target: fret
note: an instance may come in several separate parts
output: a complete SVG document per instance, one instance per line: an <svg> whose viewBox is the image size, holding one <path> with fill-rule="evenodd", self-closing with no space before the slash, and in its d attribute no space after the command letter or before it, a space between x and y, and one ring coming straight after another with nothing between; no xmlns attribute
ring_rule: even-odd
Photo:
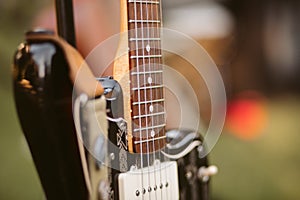
<svg viewBox="0 0 300 200"><path fill-rule="evenodd" d="M130 89L133 91L141 90L152 89L162 88L165 86L161 85L157 85L153 86L147 86L135 88Z"/></svg>
<svg viewBox="0 0 300 200"><path fill-rule="evenodd" d="M159 139L151 140L151 137L151 135L148 135L148 139L150 140L147 140L147 138L142 137L142 138L137 137L137 138L134 139L134 143L133 143L135 148L134 148L136 153L147 153L157 151L164 147L166 143L166 137L163 128L159 134L158 133L156 138L160 138ZM139 141L144 141L140 143L139 142ZM136 142L138 143L135 143Z"/></svg>
<svg viewBox="0 0 300 200"><path fill-rule="evenodd" d="M139 19L135 20L131 19L127 22L132 23L160 23L160 20L153 20Z"/></svg>
<svg viewBox="0 0 300 200"><path fill-rule="evenodd" d="M135 29L138 31L129 31L129 38L160 38L161 36L161 30L160 23L129 23L129 30L133 30ZM159 41L161 40L156 40Z"/></svg>
<svg viewBox="0 0 300 200"><path fill-rule="evenodd" d="M160 20L161 20L160 16L158 12L159 5L155 4L148 5L146 4L139 4L137 5L133 4L129 4L129 9L133 9L134 11L136 8L136 13L129 13L129 14L127 22L128 22L128 20L155 20L161 22ZM157 25L158 23L153 22L153 24ZM136 21L132 21L130 24ZM150 25L151 23L147 24Z"/></svg>
<svg viewBox="0 0 300 200"><path fill-rule="evenodd" d="M129 57L132 59L141 58L160 58L163 56L161 55L134 55Z"/></svg>
<svg viewBox="0 0 300 200"><path fill-rule="evenodd" d="M161 124L159 125L151 126L138 128L134 129L134 132L137 132L147 130L151 130L157 128L162 128L166 126L166 124Z"/></svg>
<svg viewBox="0 0 300 200"><path fill-rule="evenodd" d="M128 0L128 3L138 3L153 4L158 4L161 2L157 1L153 1L141 0Z"/></svg>
<svg viewBox="0 0 300 200"><path fill-rule="evenodd" d="M137 128L135 129L142 127L146 128L146 127L159 125L160 124L165 123L164 116L163 114L154 116L150 117L146 117L138 118L133 119L134 128ZM135 136L140 137L144 137L146 134L147 136L147 130L142 131L140 132L136 132ZM146 115L151 113L149 112L143 112L141 113L137 112L132 116L137 116L138 114L142 115ZM154 113L164 112L162 108L161 110L158 110ZM143 136L140 136L137 134L141 133ZM158 128L157 130L159 130Z"/></svg>
<svg viewBox="0 0 300 200"><path fill-rule="evenodd" d="M143 140L135 141L134 144L138 144L148 142L153 142L159 140L165 139L166 137L167 136L163 136L155 138L154 138Z"/></svg>
<svg viewBox="0 0 300 200"><path fill-rule="evenodd" d="M129 38L129 41L159 41L162 39L160 38Z"/></svg>
<svg viewBox="0 0 300 200"><path fill-rule="evenodd" d="M148 117L153 117L161 115L164 115L166 113L164 112L160 112L156 113L148 114L141 115L133 116L133 119L143 118Z"/></svg>
<svg viewBox="0 0 300 200"><path fill-rule="evenodd" d="M131 104L136 105L143 104L154 103L162 102L166 99L157 99L153 100L145 101L138 102L134 102Z"/></svg>
<svg viewBox="0 0 300 200"><path fill-rule="evenodd" d="M134 59L143 59L142 61L140 60L139 65L147 65L147 67L151 64L158 63L158 58L159 58L163 57L161 56L162 52L158 49L150 46L151 45L146 45L142 46L136 45L138 47L134 47L130 45L130 49L129 50L131 61L137 61Z"/></svg>
<svg viewBox="0 0 300 200"><path fill-rule="evenodd" d="M131 72L131 75L139 75L154 74L159 74L163 73L163 70L157 70L153 71L149 71L135 72Z"/></svg>

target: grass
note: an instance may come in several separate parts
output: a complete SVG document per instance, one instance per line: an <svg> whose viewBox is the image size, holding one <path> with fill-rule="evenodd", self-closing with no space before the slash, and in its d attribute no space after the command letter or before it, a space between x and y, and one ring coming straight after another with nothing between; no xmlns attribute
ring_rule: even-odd
<svg viewBox="0 0 300 200"><path fill-rule="evenodd" d="M1 89L0 92L0 97L1 101L0 108L1 112L0 119L1 123L0 132L0 156L1 160L0 171L0 199L41 199L43 196L43 194L36 171L28 148L27 144L23 135L19 124L17 118L12 95L10 91L9 92Z"/></svg>
<svg viewBox="0 0 300 200"><path fill-rule="evenodd" d="M292 99L284 99L282 100L276 100L269 102L269 124L263 135L256 139L251 141L242 141L228 134L223 135L216 146L211 155L211 159L213 163L217 164L220 169L220 173L213 179L212 185L213 195L214 199L271 199L300 199L300 193L299 189L300 183L300 153L299 149L300 143L300 136L299 132L300 128L299 120L300 114L300 104L298 100Z"/></svg>

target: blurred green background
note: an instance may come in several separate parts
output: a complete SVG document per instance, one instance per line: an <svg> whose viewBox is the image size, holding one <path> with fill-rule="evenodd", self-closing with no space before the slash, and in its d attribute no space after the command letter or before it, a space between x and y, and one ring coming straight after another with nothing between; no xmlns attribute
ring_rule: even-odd
<svg viewBox="0 0 300 200"><path fill-rule="evenodd" d="M299 92L286 92L264 97L264 109L266 116L265 125L260 134L249 140L231 133L230 129L225 129L210 156L211 163L219 166L219 174L213 178L211 190L213 199L219 200L226 199L300 199L300 120L300 105ZM30 0L26 1L8 0L0 0L0 7L0 111L0 199L28 199L32 200L44 198L41 186L26 142L16 115L12 90L11 67L13 55L16 48L23 39L24 32L31 28L31 22L40 8L48 5L49 1ZM232 94L228 97L234 99Z"/></svg>
<svg viewBox="0 0 300 200"><path fill-rule="evenodd" d="M37 9L44 5L47 2L37 1L18 1L14 0L10 1L1 1L0 2L0 57L0 119L0 171L0 199L43 199L43 193L39 181L27 144L23 135L17 118L12 91L12 77L11 73L12 59L16 48L23 39L24 33L30 27L30 23Z"/></svg>

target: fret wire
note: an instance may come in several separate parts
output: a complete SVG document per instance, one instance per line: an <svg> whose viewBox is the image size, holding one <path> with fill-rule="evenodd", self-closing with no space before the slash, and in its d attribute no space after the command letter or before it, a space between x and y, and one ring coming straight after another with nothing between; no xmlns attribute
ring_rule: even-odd
<svg viewBox="0 0 300 200"><path fill-rule="evenodd" d="M159 41L162 39L160 38L129 38L129 41Z"/></svg>
<svg viewBox="0 0 300 200"><path fill-rule="evenodd" d="M152 74L163 73L163 71L161 70L157 70L155 71L151 71L137 72L131 72L131 75L139 75Z"/></svg>
<svg viewBox="0 0 300 200"><path fill-rule="evenodd" d="M133 116L133 119L137 119L137 118L141 117L141 118L150 116L151 117L156 116L163 115L166 113L164 112L159 112L157 113L147 114L143 115Z"/></svg>
<svg viewBox="0 0 300 200"><path fill-rule="evenodd" d="M138 144L146 142L150 142L154 141L152 142L159 140L164 139L167 137L165 136L160 136L162 137L158 137L145 140L136 141L133 143Z"/></svg>
<svg viewBox="0 0 300 200"><path fill-rule="evenodd" d="M143 127L134 129L134 132L142 131L147 130L158 128L162 128L165 127L166 124L159 124L161 125L157 125L148 127Z"/></svg>
<svg viewBox="0 0 300 200"><path fill-rule="evenodd" d="M147 86L134 88L130 89L133 91L140 90L152 89L161 88L165 87L162 85L157 85L153 86Z"/></svg>
<svg viewBox="0 0 300 200"><path fill-rule="evenodd" d="M139 20L133 19L135 20L131 19L127 22L132 23L160 23L160 20L142 20L144 19Z"/></svg>
<svg viewBox="0 0 300 200"><path fill-rule="evenodd" d="M138 58L160 58L163 56L161 55L145 55L147 56L143 55L144 56L133 55L135 56L131 56L129 57L133 59Z"/></svg>
<svg viewBox="0 0 300 200"><path fill-rule="evenodd" d="M158 4L161 2L157 1L149 1L143 0L145 1L141 0L128 0L128 3L144 3L148 4L146 3L153 4Z"/></svg>
<svg viewBox="0 0 300 200"><path fill-rule="evenodd" d="M154 100L144 101L138 102L134 102L131 104L136 105L141 104L154 103L162 102L166 99L158 99Z"/></svg>

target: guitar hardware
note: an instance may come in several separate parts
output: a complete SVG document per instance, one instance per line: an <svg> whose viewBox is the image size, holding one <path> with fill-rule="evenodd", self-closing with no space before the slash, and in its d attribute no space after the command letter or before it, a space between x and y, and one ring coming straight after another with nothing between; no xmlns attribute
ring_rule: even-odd
<svg viewBox="0 0 300 200"><path fill-rule="evenodd" d="M204 182L207 182L208 181L210 176L217 174L218 170L218 168L216 166L212 165L213 166L205 167L200 167L199 171L198 169L198 174L197 174L199 179Z"/></svg>

